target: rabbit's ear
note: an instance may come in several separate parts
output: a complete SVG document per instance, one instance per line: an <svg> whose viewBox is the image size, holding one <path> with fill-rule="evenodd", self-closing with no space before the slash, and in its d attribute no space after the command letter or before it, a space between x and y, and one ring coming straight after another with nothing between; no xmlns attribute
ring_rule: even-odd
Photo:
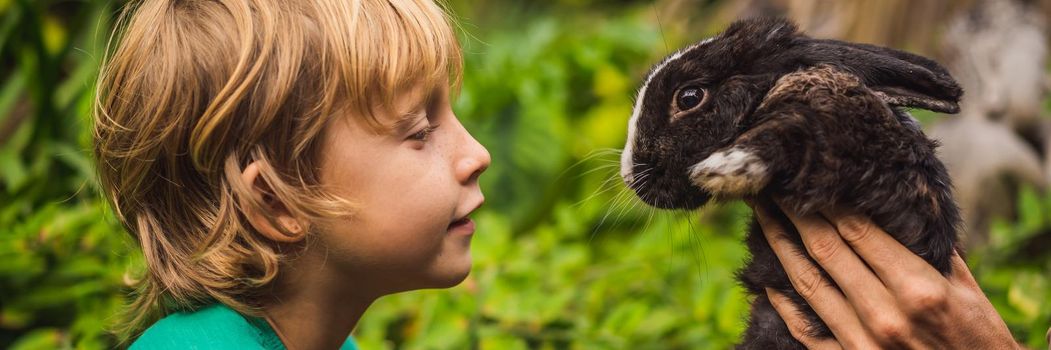
<svg viewBox="0 0 1051 350"><path fill-rule="evenodd" d="M820 63L835 65L855 74L889 105L893 106L921 108L944 113L957 113L963 91L947 71L937 63L924 57L896 50L870 45L849 43L832 40L813 40L799 48L806 51L806 56L814 58Z"/></svg>

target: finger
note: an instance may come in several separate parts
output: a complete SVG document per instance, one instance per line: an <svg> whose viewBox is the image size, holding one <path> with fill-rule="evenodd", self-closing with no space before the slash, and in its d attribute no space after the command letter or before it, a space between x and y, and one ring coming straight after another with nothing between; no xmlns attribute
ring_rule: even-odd
<svg viewBox="0 0 1051 350"><path fill-rule="evenodd" d="M855 348L873 343L867 334L857 314L841 292L826 281L820 270L802 255L788 237L785 228L770 216L766 206L758 205L756 211L756 217L766 238L788 275L793 286L799 295L803 297L825 323L840 342L851 348Z"/></svg>
<svg viewBox="0 0 1051 350"><path fill-rule="evenodd" d="M1051 328L1049 328L1047 334L1046 333L1047 342L1050 344L1051 344L1051 332ZM1051 349L1051 345L1050 345L1049 344L1049 349Z"/></svg>
<svg viewBox="0 0 1051 350"><path fill-rule="evenodd" d="M842 239L832 224L818 215L797 215L789 212L785 214L796 227L812 259L822 266L840 289L856 312L861 324L882 343L886 345L900 345L908 324L905 314L899 311L898 302L883 283L879 279Z"/></svg>
<svg viewBox="0 0 1051 350"><path fill-rule="evenodd" d="M831 213L830 218L836 229L845 242L857 253L893 294L900 299L918 289L917 281L925 281L919 287L933 293L939 292L944 286L946 279L928 263L885 232L867 218L857 214L839 214Z"/></svg>
<svg viewBox="0 0 1051 350"><path fill-rule="evenodd" d="M857 215L829 215L839 234L877 275L896 302L888 304L886 308L898 311L872 314L867 309L862 319L866 326L881 343L890 344L897 342L901 345L913 343L918 340L909 324L913 321L920 321L935 325L940 325L952 321L948 313L950 304L949 297L951 290L949 281L924 260L904 246L865 217Z"/></svg>
<svg viewBox="0 0 1051 350"><path fill-rule="evenodd" d="M792 336L809 349L842 349L842 346L834 339L821 339L813 337L808 334L808 323L788 297L774 290L767 288L766 290L768 298L776 311L785 322Z"/></svg>
<svg viewBox="0 0 1051 350"><path fill-rule="evenodd" d="M786 211L786 215L799 232L809 255L826 271L843 293L858 315L863 324L872 332L878 334L881 329L905 324L905 315L897 311L897 301L887 288L842 238L833 225L819 215L796 215Z"/></svg>

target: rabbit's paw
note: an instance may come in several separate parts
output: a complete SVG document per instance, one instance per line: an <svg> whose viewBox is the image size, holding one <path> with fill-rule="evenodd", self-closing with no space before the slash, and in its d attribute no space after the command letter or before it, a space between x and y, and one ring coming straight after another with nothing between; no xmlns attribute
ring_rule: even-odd
<svg viewBox="0 0 1051 350"><path fill-rule="evenodd" d="M750 150L740 147L734 147L728 150L718 151L689 169L690 180L696 185L718 196L737 196L757 193L765 186L768 180L767 166Z"/></svg>

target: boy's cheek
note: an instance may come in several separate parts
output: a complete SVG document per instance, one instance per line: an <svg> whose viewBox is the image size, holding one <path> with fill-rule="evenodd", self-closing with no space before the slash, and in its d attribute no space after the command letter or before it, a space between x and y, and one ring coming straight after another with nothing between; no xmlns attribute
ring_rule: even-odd
<svg viewBox="0 0 1051 350"><path fill-rule="evenodd" d="M347 222L327 232L318 232L327 249L331 252L339 254L347 260L355 261L367 265L403 266L408 267L422 265L432 257L440 253L442 244L441 240L442 234L432 227L431 232L421 232L420 227L393 225L373 225L359 222Z"/></svg>

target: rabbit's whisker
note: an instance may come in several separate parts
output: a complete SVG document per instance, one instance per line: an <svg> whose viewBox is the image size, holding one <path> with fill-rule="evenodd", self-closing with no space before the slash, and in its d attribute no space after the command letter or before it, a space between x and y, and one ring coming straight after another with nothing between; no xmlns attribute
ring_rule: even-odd
<svg viewBox="0 0 1051 350"><path fill-rule="evenodd" d="M620 188L616 185L617 181L614 181L620 178L616 174L610 176L596 189L594 193L583 199L573 204L572 206L576 207L594 198L611 190ZM612 182L612 186L610 185Z"/></svg>
<svg viewBox="0 0 1051 350"><path fill-rule="evenodd" d="M583 158L575 162L571 165L565 169L556 176L556 179L559 179L563 176L570 171L583 164L593 159L599 160L603 160L601 157L620 153L615 149L600 149L598 150L594 150L585 155ZM615 162L611 158L610 160L606 160L607 164L611 164Z"/></svg>
<svg viewBox="0 0 1051 350"><path fill-rule="evenodd" d="M621 208L621 212L615 217L612 226L616 226L623 218L635 210L639 203L642 203L637 198L633 196L629 196L629 200L625 202L625 205ZM634 226L630 228L633 232L635 227Z"/></svg>
<svg viewBox="0 0 1051 350"><path fill-rule="evenodd" d="M614 164L605 164L593 168L577 175L576 178L579 178L598 171L607 170L618 167L618 165ZM614 173L613 175L619 175L615 173Z"/></svg>
<svg viewBox="0 0 1051 350"><path fill-rule="evenodd" d="M702 268L705 275L705 280L709 280L711 278L707 275L708 271L707 266L708 266L706 253L704 249L704 245L699 233L699 231L695 226L696 223L694 219L691 211L682 210L680 212L683 216L689 230L688 234L690 235L690 249L693 255L695 263L697 264L698 274L702 274ZM697 250L700 250L700 259L698 259Z"/></svg>
<svg viewBox="0 0 1051 350"><path fill-rule="evenodd" d="M660 14L658 10L656 5L656 1L651 3L653 8L655 16L657 20L662 40L666 51L670 49L663 29L663 25L660 18Z"/></svg>
<svg viewBox="0 0 1051 350"><path fill-rule="evenodd" d="M589 244L594 238L598 231L604 224L607 219L612 212L615 207L619 206L621 202L625 201L630 194L626 191L622 191L617 193L614 198L613 203L607 208L606 212L602 217L599 222L594 228L591 233L589 239Z"/></svg>
<svg viewBox="0 0 1051 350"><path fill-rule="evenodd" d="M607 208L606 212L594 228L589 238L589 243L593 240L598 231L606 222L610 217L610 215L614 215L611 226L616 226L626 213L633 211L641 202L638 197L634 196L645 182L654 169L646 164L638 164L646 168L644 170L635 175L635 180L625 188L613 185L610 189L601 190L609 182L619 178L619 174L612 174L599 188L600 192L593 194L576 205L608 191L612 189L622 189L614 197L611 205ZM622 191L626 189L629 191Z"/></svg>

